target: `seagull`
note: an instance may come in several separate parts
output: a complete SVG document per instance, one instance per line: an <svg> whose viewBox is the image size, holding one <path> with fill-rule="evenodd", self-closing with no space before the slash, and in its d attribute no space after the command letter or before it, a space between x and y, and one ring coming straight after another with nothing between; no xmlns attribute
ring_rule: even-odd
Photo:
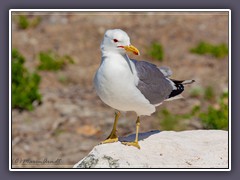
<svg viewBox="0 0 240 180"><path fill-rule="evenodd" d="M140 149L138 141L138 135L140 124L140 116L149 116L156 111L156 107L160 105L165 101L181 98L180 95L184 90L184 85L193 83L195 80L186 80L182 81L170 79L172 72L169 67L158 67L154 64L144 61L139 61L132 59L130 59L126 53L131 52L136 55L140 55L139 50L130 43L130 39L127 33L120 29L110 29L105 32L103 40L100 47L102 52L101 63L94 77L94 86L98 95L103 102L116 110L114 124L111 132L107 139L101 142L101 144L117 142L118 141L117 130L117 124L121 111L133 111L137 113L136 128L136 132L135 141L131 142L122 142L122 144L135 147Z"/></svg>

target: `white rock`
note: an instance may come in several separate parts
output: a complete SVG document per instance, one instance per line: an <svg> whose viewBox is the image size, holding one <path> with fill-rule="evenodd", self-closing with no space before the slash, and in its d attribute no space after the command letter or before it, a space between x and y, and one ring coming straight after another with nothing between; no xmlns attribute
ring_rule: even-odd
<svg viewBox="0 0 240 180"><path fill-rule="evenodd" d="M119 142L99 145L95 146L91 152L84 158L81 161L74 165L74 168L228 168L228 132L220 130L194 130L190 131L181 131L183 132L165 131L161 132L157 131L153 131L139 134L139 144L142 148L140 150L131 146L126 146ZM120 141L133 140L135 137L135 133L125 138L120 138Z"/></svg>

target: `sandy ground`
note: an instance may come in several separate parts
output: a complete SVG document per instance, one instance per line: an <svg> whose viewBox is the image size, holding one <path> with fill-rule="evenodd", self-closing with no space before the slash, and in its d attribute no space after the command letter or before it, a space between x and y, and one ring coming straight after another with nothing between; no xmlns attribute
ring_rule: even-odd
<svg viewBox="0 0 240 180"><path fill-rule="evenodd" d="M76 63L67 65L64 70L54 72L40 71L41 78L40 91L43 97L42 104L37 106L33 112L12 110L12 153L13 167L71 167L90 152L89 151L109 134L113 123L114 110L101 102L94 90L92 82L95 72L99 65L101 55L99 47L104 33L108 28L119 28L125 30L131 38L131 43L140 50L141 56L128 55L132 58L140 60L147 60L160 66L165 65L171 67L174 73L172 79L195 79L196 83L188 87L183 94L185 99L165 103L156 109L160 111L163 107L174 113L188 113L191 108L203 100L196 98L189 98L190 88L212 86L218 96L228 85L228 57L219 60L209 55L200 56L189 52L189 49L195 46L201 41L212 43L228 43L228 17L226 13L178 13L174 12L164 13L84 13L40 13L28 14L29 18L40 16L42 20L37 27L20 30L14 20L12 24L12 47L17 48L26 58L26 67L33 72L39 62L38 55L40 51L52 50L61 55L70 55ZM118 128L118 134L122 136L135 132L135 122L136 116L132 111L121 116ZM159 124L160 120L155 112L151 117L142 117L140 132L145 132L154 129L164 130ZM148 49L155 40L163 45L165 54L163 62L156 61L147 54ZM186 129L196 129L201 128L196 118L190 121ZM64 83L60 79L65 79ZM44 163L35 161L44 161ZM45 161L53 161L48 163Z"/></svg>

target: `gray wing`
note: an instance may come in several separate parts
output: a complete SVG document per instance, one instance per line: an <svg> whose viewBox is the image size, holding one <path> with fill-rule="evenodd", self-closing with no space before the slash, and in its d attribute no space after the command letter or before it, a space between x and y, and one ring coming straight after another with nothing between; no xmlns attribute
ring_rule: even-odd
<svg viewBox="0 0 240 180"><path fill-rule="evenodd" d="M167 99L173 90L173 87L161 71L156 65L143 61L132 60L136 68L137 74L139 78L139 81L137 87L145 97L145 98L149 100L151 104L158 104L162 102L163 100Z"/></svg>

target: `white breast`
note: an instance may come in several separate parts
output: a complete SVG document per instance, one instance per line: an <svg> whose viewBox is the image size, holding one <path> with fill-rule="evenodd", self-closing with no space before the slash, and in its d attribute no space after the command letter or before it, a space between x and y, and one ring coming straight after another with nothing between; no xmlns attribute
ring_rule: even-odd
<svg viewBox="0 0 240 180"><path fill-rule="evenodd" d="M112 54L112 55L104 58L101 65L96 73L94 80L95 90L96 88L97 93L103 102L115 109L122 111L135 111L139 115L149 115L155 112L155 108L141 93L136 86L137 84L138 78L136 74L136 70L134 64L130 63L131 64L131 68L127 62L122 55L116 54Z"/></svg>

